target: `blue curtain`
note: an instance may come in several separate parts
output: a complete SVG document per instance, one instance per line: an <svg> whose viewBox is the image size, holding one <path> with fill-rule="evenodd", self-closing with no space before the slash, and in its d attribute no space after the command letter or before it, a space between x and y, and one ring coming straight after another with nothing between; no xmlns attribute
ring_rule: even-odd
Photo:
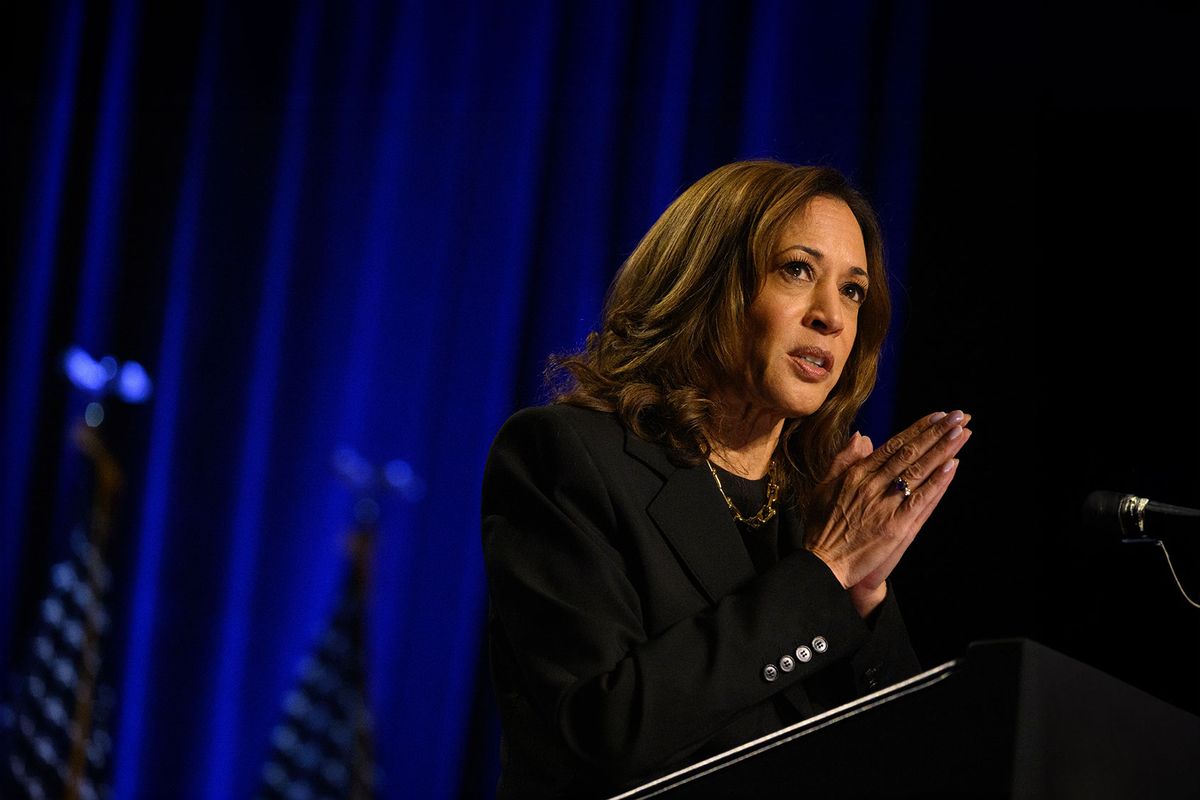
<svg viewBox="0 0 1200 800"><path fill-rule="evenodd" d="M181 10L132 0L101 4L61 0L23 15L22 92L6 100L10 142L16 146L4 270L3 501L0 519L0 670L17 669L35 602L62 547L79 474L62 433L82 402L56 370L67 345L145 363L156 384L150 404L121 410L120 442L129 478L111 556L113 572L114 786L116 797L246 797L255 790L284 695L334 606L346 562L339 545L355 498L328 466L337 447L352 446L373 462L405 459L427 487L418 502L384 499L369 610L369 684L384 797L443 797L472 793L494 781L495 723L488 720L480 629L487 597L479 549L478 488L490 439L515 407L538 401L544 356L577 347L595 323L606 286L626 253L681 187L734 158L765 157L838 166L864 188L881 213L897 280L903 283L917 165L926 20L922 3L675 2L304 2L275 6L215 1ZM878 438L891 430L891 357L862 427Z"/></svg>

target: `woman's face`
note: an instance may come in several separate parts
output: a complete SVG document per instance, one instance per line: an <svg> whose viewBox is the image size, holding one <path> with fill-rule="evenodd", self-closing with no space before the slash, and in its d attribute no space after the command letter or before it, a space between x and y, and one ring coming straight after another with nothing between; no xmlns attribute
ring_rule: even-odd
<svg viewBox="0 0 1200 800"><path fill-rule="evenodd" d="M741 380L741 399L759 412L785 419L811 415L821 406L837 382L849 358L857 332L858 314L868 290L867 256L861 228L849 207L840 199L818 195L789 219L773 249L765 283L749 308L746 362Z"/></svg>

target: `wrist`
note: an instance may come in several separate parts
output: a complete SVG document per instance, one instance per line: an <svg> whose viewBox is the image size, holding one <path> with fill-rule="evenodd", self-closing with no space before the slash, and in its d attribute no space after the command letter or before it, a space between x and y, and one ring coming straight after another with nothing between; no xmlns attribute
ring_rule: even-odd
<svg viewBox="0 0 1200 800"><path fill-rule="evenodd" d="M880 606L886 597L887 591L887 586L885 581L872 589L864 586L860 583L850 588L849 592L851 601L861 618L866 618Z"/></svg>
<svg viewBox="0 0 1200 800"><path fill-rule="evenodd" d="M833 575L843 589L848 590L852 588L848 582L840 564L831 558L814 548L805 548L809 552L820 560Z"/></svg>

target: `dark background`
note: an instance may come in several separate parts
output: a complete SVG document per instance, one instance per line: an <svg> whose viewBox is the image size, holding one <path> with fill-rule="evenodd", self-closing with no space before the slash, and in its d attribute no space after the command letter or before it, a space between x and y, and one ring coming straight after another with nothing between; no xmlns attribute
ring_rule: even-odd
<svg viewBox="0 0 1200 800"><path fill-rule="evenodd" d="M907 618L922 655L932 664L957 655L969 639L1015 636L1031 637L1193 712L1200 710L1200 612L1181 598L1159 549L1120 543L1115 535L1083 527L1078 511L1090 490L1110 490L1200 508L1197 347L1200 120L1188 77L1196 72L1195 14L1141 6L1136 13L1040 11L995 29L988 53L974 53L979 70L931 72L930 89L936 98L923 143L922 177L898 407L904 420L934 405L959 405L976 415L956 483L898 571ZM1200 530L1166 540L1173 562L1193 600L1200 601ZM954 63L979 42L949 35L940 38L943 63ZM952 30L970 30L970 20L952 15L940 20Z"/></svg>

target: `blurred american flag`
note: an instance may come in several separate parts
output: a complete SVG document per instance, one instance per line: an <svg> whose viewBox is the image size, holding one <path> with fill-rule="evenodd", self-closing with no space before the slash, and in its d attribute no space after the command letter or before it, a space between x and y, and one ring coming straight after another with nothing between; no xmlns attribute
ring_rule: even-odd
<svg viewBox="0 0 1200 800"><path fill-rule="evenodd" d="M109 796L108 776L112 743L108 727L113 707L113 691L99 683L102 637L110 624L104 601L111 578L98 550L88 539L83 528L75 528L70 537L70 556L52 568L50 585L44 598L29 654L12 687L11 701L0 709L0 738L6 745L5 763L0 768L0 796L18 798L70 798L74 800L102 800Z"/></svg>
<svg viewBox="0 0 1200 800"><path fill-rule="evenodd" d="M371 719L365 693L365 662L363 650L363 592L357 569L345 582L338 607L313 652L302 661L298 683L285 697L283 718L272 733L270 757L264 767L258 797L264 800L315 800L334 797L340 800L366 800L373 796L376 785Z"/></svg>

